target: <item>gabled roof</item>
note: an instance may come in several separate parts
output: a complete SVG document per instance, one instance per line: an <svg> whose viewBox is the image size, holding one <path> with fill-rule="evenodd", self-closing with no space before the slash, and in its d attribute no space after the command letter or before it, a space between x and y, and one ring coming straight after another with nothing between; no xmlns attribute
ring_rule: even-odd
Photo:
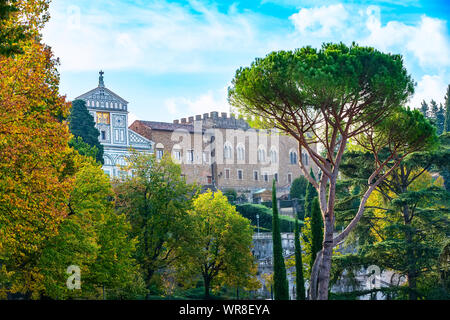
<svg viewBox="0 0 450 320"><path fill-rule="evenodd" d="M128 104L128 101L127 101L112 91L105 87L99 87L93 89L75 98L76 99L87 99L94 94L98 93L102 91L106 92L124 104Z"/></svg>

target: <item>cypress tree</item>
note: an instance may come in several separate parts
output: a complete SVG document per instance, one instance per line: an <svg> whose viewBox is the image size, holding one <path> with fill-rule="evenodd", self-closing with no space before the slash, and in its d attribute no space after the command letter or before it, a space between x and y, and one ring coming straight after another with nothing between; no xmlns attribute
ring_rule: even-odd
<svg viewBox="0 0 450 320"><path fill-rule="evenodd" d="M311 268L315 260L317 253L322 249L323 237L323 220L318 199L318 197L315 197L312 202L311 209L311 232L312 236L311 243Z"/></svg>
<svg viewBox="0 0 450 320"><path fill-rule="evenodd" d="M445 120L445 111L442 105L441 103L437 111L436 116L436 120L437 134L439 135L443 133L444 132Z"/></svg>
<svg viewBox="0 0 450 320"><path fill-rule="evenodd" d="M93 116L89 112L87 108L84 100L76 100L72 102L72 106L70 114L68 119L69 121L69 128L71 132L76 138L81 136L82 141L86 143L92 147L96 147L97 151L96 157L96 161L103 164L103 154L104 152L103 145L100 143L98 138L100 134L98 130L95 126L95 122Z"/></svg>
<svg viewBox="0 0 450 320"><path fill-rule="evenodd" d="M298 219L296 216L295 223L295 241L294 239L295 247L295 258L296 280L296 300L306 300L303 269L302 254L300 240L299 236L300 232Z"/></svg>
<svg viewBox="0 0 450 320"><path fill-rule="evenodd" d="M423 100L421 104L420 110L423 115L427 118L428 118L428 106L425 100Z"/></svg>
<svg viewBox="0 0 450 320"><path fill-rule="evenodd" d="M274 274L273 278L274 282L274 300L289 300L289 289L286 275L286 271L282 249L282 245L279 224L278 208L277 204L275 180L273 180L272 197L272 205L273 215L272 219L273 257L273 262Z"/></svg>
<svg viewBox="0 0 450 320"><path fill-rule="evenodd" d="M449 132L450 132L450 83L447 88L447 92L445 97L445 101L444 105L445 109L444 131L444 133Z"/></svg>
<svg viewBox="0 0 450 320"><path fill-rule="evenodd" d="M308 181L308 186L306 187L305 202L304 206L305 208L304 217L311 217L311 212L312 200L318 195L317 191L314 186L310 183ZM310 170L310 175L315 179L314 173L313 172L311 168Z"/></svg>

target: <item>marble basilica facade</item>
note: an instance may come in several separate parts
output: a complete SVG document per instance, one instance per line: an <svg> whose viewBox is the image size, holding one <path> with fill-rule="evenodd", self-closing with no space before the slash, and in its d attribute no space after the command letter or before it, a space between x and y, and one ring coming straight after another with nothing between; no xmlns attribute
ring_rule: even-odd
<svg viewBox="0 0 450 320"><path fill-rule="evenodd" d="M128 102L112 91L104 86L103 72L101 70L100 74L98 87L91 90L75 98L84 100L90 113L94 118L96 126L100 133L99 138L100 143L104 146L104 161L103 170L113 178L125 173L121 170L120 166L126 165L126 158L130 153L130 148L140 152L144 152L153 153L154 147L154 143L148 139L128 128Z"/></svg>

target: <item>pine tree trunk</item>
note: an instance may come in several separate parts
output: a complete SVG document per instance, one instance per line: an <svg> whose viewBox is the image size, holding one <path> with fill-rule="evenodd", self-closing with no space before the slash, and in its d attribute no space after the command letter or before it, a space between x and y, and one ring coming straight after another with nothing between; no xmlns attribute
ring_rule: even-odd
<svg viewBox="0 0 450 320"><path fill-rule="evenodd" d="M328 298L329 283L331 267L331 263L333 248L333 240L334 222L332 218L327 214L325 222L325 227L323 247L323 254L320 265L319 269L318 280L318 285L317 300L327 300Z"/></svg>

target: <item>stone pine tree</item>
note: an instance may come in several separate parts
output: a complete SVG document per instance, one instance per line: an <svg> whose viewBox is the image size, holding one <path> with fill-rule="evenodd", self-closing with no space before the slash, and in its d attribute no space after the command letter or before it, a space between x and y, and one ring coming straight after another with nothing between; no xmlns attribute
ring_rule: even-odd
<svg viewBox="0 0 450 320"><path fill-rule="evenodd" d="M305 202L304 207L305 205L305 214L304 212L305 217L311 217L311 213L312 203L313 199L318 195L317 191L311 183L308 183L307 188L306 186ZM311 177L315 180L315 177L313 172L312 169L310 169L310 173Z"/></svg>
<svg viewBox="0 0 450 320"><path fill-rule="evenodd" d="M328 300L333 248L343 241L357 225L364 212L367 199L381 181L398 166L399 162L411 152L419 151L434 140L431 135L432 127L422 121L420 112L401 107L414 94L414 82L404 66L402 56L384 53L372 48L353 45L326 43L319 49L305 47L290 51L278 51L270 53L263 58L257 58L247 67L239 67L228 91L228 99L234 110L249 118L252 125L261 128L276 128L297 140L299 152L308 154L310 159L321 171L320 181L316 181L310 176L302 157L297 160L304 175L319 193L319 200L324 222L324 244L312 269L310 282L317 283L317 290L311 293L310 299ZM362 196L359 209L341 233L335 234L334 224L335 220L336 188L342 156L348 144L353 142L366 151L375 154L373 172L364 184L367 188ZM386 162L376 161L380 152L388 154ZM317 143L325 147L319 154L316 150Z"/></svg>
<svg viewBox="0 0 450 320"><path fill-rule="evenodd" d="M279 223L279 217L276 194L276 189L275 180L273 180L272 197L272 202L273 218L272 222L273 244L273 264L274 274L273 278L274 282L274 300L289 300L289 291L283 254L281 238Z"/></svg>
<svg viewBox="0 0 450 320"><path fill-rule="evenodd" d="M314 263L317 253L322 249L323 235L323 219L322 219L318 197L314 197L311 204L311 268Z"/></svg>
<svg viewBox="0 0 450 320"><path fill-rule="evenodd" d="M84 100L76 100L72 102L72 107L70 112L69 121L69 128L71 132L75 137L81 137L83 141L92 147L96 147L97 151L96 158L97 162L103 163L103 146L98 139L99 135L99 131L95 126L94 118L89 112L87 108ZM76 147L76 143L74 146Z"/></svg>
<svg viewBox="0 0 450 320"><path fill-rule="evenodd" d="M306 300L304 281L303 269L302 254L300 239L300 230L299 226L298 217L296 217L295 222L295 259L296 281L296 300Z"/></svg>
<svg viewBox="0 0 450 320"><path fill-rule="evenodd" d="M426 117L428 117L428 112L429 108L428 105L424 99L421 103L421 105L420 110L422 114Z"/></svg>
<svg viewBox="0 0 450 320"><path fill-rule="evenodd" d="M444 129L444 133L449 132L450 132L450 85L448 85L444 104L445 112Z"/></svg>

